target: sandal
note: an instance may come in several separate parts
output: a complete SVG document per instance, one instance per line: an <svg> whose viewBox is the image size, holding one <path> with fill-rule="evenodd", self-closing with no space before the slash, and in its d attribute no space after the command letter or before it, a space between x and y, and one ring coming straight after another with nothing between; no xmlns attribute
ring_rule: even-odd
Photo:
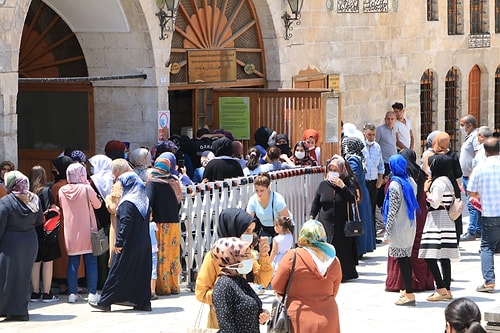
<svg viewBox="0 0 500 333"><path fill-rule="evenodd" d="M435 301L451 300L453 298L451 294L452 293L440 294L440 293L436 291L425 300L432 302Z"/></svg>
<svg viewBox="0 0 500 333"><path fill-rule="evenodd" d="M415 299L410 299L406 296L402 296L404 297L400 297L395 303L395 305L402 306L415 306L416 304L416 303Z"/></svg>
<svg viewBox="0 0 500 333"><path fill-rule="evenodd" d="M495 285L493 284L482 284L476 288L476 291L481 292L486 292L491 293L495 292L495 288L494 290Z"/></svg>

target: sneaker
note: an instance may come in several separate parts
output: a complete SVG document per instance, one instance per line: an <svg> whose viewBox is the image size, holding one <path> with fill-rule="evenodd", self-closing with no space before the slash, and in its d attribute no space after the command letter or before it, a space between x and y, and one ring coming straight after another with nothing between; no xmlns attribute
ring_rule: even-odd
<svg viewBox="0 0 500 333"><path fill-rule="evenodd" d="M37 293L33 292L31 294L30 301L32 302L36 302L40 301L41 297L42 297L42 293L40 292Z"/></svg>
<svg viewBox="0 0 500 333"><path fill-rule="evenodd" d="M59 300L59 297L56 296L50 292L48 293L43 293L42 300L43 303L48 303L55 302Z"/></svg>
<svg viewBox="0 0 500 333"><path fill-rule="evenodd" d="M467 232L468 233L466 233L460 237L460 241L474 241L476 240L476 236Z"/></svg>
<svg viewBox="0 0 500 333"><path fill-rule="evenodd" d="M97 294L93 294L89 293L88 298L88 303L97 304L100 300L100 295L96 293Z"/></svg>
<svg viewBox="0 0 500 333"><path fill-rule="evenodd" d="M80 296L81 295L71 293L68 297L68 302L70 303L74 303L79 300Z"/></svg>

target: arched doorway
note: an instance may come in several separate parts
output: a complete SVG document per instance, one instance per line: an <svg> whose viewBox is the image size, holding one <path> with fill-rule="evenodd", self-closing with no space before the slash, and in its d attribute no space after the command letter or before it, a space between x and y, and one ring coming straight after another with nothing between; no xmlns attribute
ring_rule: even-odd
<svg viewBox="0 0 500 333"><path fill-rule="evenodd" d="M33 0L27 13L21 41L19 59L19 76L20 80L17 100L18 128L19 169L26 174L33 165L40 164L50 173L51 161L66 148L75 148L83 151L88 155L93 154L94 148L93 88L89 82L73 83L50 83L39 80L35 82L23 82L22 78L51 78L88 77L87 65L80 45L75 35L59 15L40 0Z"/></svg>
<svg viewBox="0 0 500 333"><path fill-rule="evenodd" d="M169 65L171 69L169 93L169 103L171 111L173 133L178 133L182 127L193 126L193 133L200 127L207 125L211 127L215 126L212 101L212 89L226 87L266 87L266 81L263 42L256 12L252 0L201 1L181 0L176 20L176 29L172 36L171 56Z"/></svg>

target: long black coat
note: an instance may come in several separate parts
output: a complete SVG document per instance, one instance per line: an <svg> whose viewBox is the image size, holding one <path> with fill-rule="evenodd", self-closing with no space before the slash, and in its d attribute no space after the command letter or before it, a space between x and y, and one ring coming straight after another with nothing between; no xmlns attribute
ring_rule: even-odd
<svg viewBox="0 0 500 333"><path fill-rule="evenodd" d="M109 274L104 286L99 305L108 306L116 303L129 302L141 307L146 307L150 306L151 291L150 286L152 263L152 252L151 241L149 231L149 216L143 218L134 204L130 202L126 201L118 205L117 214L117 230L116 247L123 247L121 253L114 255Z"/></svg>
<svg viewBox="0 0 500 333"><path fill-rule="evenodd" d="M343 190L335 186L326 180L321 182L317 190L311 206L310 215L315 216L319 214L318 219L323 225L327 234L327 239L335 248L342 267L343 280L347 280L357 278L358 274L355 267L357 263L357 251L355 237L345 237L344 228L347 218L347 205L354 202L356 190L354 183L349 181L349 179L343 179L346 186Z"/></svg>

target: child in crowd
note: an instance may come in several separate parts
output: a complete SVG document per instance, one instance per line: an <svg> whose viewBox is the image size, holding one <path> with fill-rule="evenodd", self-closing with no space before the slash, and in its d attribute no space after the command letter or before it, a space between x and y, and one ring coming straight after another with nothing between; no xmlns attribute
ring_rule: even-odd
<svg viewBox="0 0 500 333"><path fill-rule="evenodd" d="M155 222L151 221L149 231L150 229L150 234L152 249L152 263L151 286L151 300L154 300L158 298L155 291L156 287L157 273L158 248L158 245L156 237L156 231L159 231Z"/></svg>
<svg viewBox="0 0 500 333"><path fill-rule="evenodd" d="M279 263L286 252L293 247L293 236L291 231L292 225L292 220L287 216L280 216L274 220L274 228L278 235L273 238L273 243L272 250L270 255L270 259L272 263L275 273L277 269L279 264Z"/></svg>

